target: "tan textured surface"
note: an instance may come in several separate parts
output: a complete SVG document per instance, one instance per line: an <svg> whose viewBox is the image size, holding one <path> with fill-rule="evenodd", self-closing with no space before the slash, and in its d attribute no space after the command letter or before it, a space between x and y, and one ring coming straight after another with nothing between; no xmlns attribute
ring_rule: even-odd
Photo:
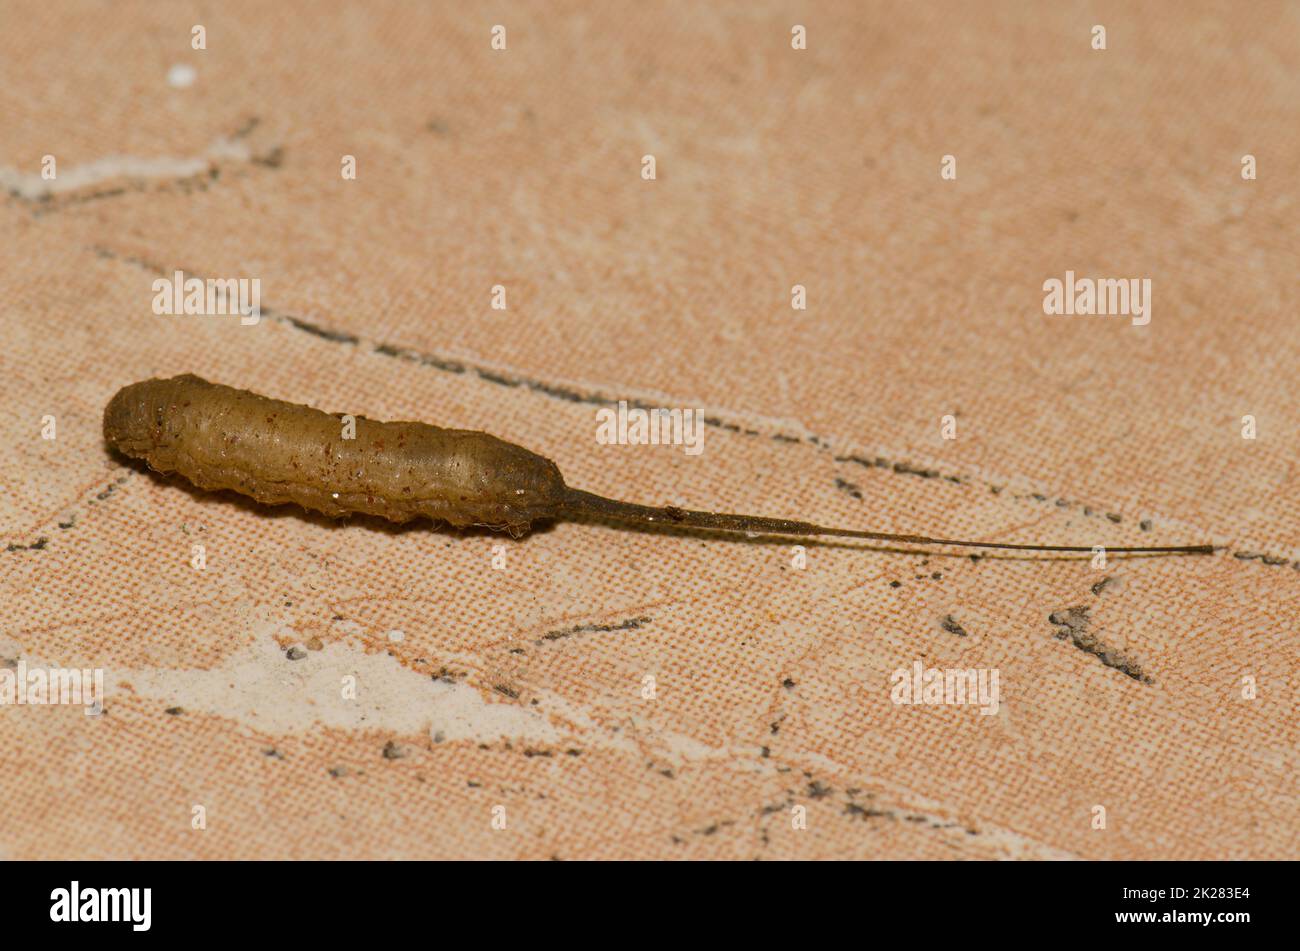
<svg viewBox="0 0 1300 951"><path fill-rule="evenodd" d="M0 657L107 669L107 716L65 708L0 708L0 853L13 857L1295 857L1300 840L1297 796L1297 337L1296 226L1300 152L1300 7L1294 4L1019 4L673 5L201 4L6 3L0 28L0 165L12 189L53 153L62 177L113 156L178 160L216 155L217 177L103 180L37 202L10 194L0 205L3 538L0 554ZM1216 541L1259 557L1114 561L1105 590L1088 562L914 555L810 545L807 570L790 569L791 548L564 524L524 540L331 522L204 495L128 467L101 446L101 407L126 381L185 372L330 409L486 429L554 458L573 485L634 498L920 532L1120 544ZM154 269L261 279L268 318L259 326L151 314ZM704 452L595 444L594 406L618 397L711 411ZM1153 279L1152 324L1042 315L1041 282L1066 271ZM887 678L912 661L1001 671L1002 712L891 704ZM1143 685L1055 636L1049 613L1090 605L1088 633L1135 659L1154 682ZM954 481L836 459L851 455L936 470ZM638 619L640 627L544 639L548 631ZM279 649L315 638L325 647L293 662ZM174 63L198 69L190 89L166 83ZM338 700L339 678L358 676L360 700ZM808 286L808 311L789 310L791 284ZM1091 24L1108 26L1109 50L1089 49ZM808 25L809 50L788 48L794 22ZM508 26L508 51L489 49L491 24ZM1259 181L1240 180L1244 152L1259 157ZM487 306L495 283L508 286L508 313ZM943 154L958 156L958 181L939 181ZM195 538L207 545L206 571L187 565ZM1238 700L1241 676L1258 677L1259 699ZM208 50L188 49L192 24L207 26ZM642 154L657 155L658 181L640 180ZM959 439L938 438L945 413L959 417ZM341 155L357 155L358 180L340 179ZM39 438L42 415L58 416L57 440ZM1260 421L1256 442L1238 436L1245 413ZM1094 804L1107 806L1109 828L1089 829ZM808 829L791 829L791 806L807 806ZM190 829L193 805L207 807L208 829ZM505 543L507 570L492 570L492 546Z"/></svg>

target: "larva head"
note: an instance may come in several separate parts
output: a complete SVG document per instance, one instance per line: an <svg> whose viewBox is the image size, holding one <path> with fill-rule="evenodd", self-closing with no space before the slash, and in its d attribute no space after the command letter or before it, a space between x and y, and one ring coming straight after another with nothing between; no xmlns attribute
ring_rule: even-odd
<svg viewBox="0 0 1300 951"><path fill-rule="evenodd" d="M168 410L184 392L187 387L212 385L193 375L185 375L167 379L151 379L123 387L111 399L104 411L103 430L105 439L110 446L130 456L141 457L167 443Z"/></svg>

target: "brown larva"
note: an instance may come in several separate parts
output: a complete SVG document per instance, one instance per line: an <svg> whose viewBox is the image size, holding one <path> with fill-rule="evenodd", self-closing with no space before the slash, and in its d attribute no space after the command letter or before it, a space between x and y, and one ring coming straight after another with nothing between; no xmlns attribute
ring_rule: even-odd
<svg viewBox="0 0 1300 951"><path fill-rule="evenodd" d="M345 439L340 416L185 375L139 382L120 389L104 410L104 435L110 446L129 456L144 459L154 470L178 473L205 490L231 489L266 504L293 503L335 518L362 512L401 523L423 516L459 527L482 526L520 536L539 520L591 514L626 522L734 532L847 537L911 544L1061 552L1091 552L1093 547L984 542L833 528L798 521L641 505L601 497L566 485L555 462L483 432L445 429L419 422L378 422L355 416L355 438ZM1113 553L1213 553L1213 545L1106 548Z"/></svg>

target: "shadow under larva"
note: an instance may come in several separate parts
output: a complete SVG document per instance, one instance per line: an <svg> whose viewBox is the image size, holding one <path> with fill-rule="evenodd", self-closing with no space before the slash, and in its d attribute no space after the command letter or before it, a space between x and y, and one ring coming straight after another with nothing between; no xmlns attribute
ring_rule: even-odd
<svg viewBox="0 0 1300 951"><path fill-rule="evenodd" d="M292 503L335 518L363 512L400 523L423 517L459 527L480 526L520 536L539 520L592 516L628 523L756 534L845 537L911 544L1031 551L1092 552L1093 546L1000 543L826 527L802 521L644 505L607 498L567 486L554 461L484 432L448 429L421 422L382 422L355 416L354 438L344 438L343 416L214 383L188 374L133 383L117 391L104 410L104 437L110 446L123 454L144 460L156 471L178 474L204 490L233 490L268 505ZM1106 547L1108 553L1212 554L1212 544L1153 547Z"/></svg>

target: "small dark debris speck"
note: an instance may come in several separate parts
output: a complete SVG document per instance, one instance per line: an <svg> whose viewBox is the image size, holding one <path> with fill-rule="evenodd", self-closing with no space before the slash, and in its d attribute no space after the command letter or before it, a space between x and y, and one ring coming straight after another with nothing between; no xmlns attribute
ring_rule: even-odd
<svg viewBox="0 0 1300 951"><path fill-rule="evenodd" d="M809 797L813 799L820 799L830 795L833 789L817 780L814 780L808 784L807 790Z"/></svg>
<svg viewBox="0 0 1300 951"><path fill-rule="evenodd" d="M852 497L859 500L864 499L858 485L838 477L834 480L837 488L847 493Z"/></svg>
<svg viewBox="0 0 1300 951"><path fill-rule="evenodd" d="M403 758L408 755L407 751L390 739L383 748L382 753L383 759L392 760Z"/></svg>
<svg viewBox="0 0 1300 951"><path fill-rule="evenodd" d="M947 615L941 620L941 625L944 630L957 636L966 637L967 633L964 629L955 619L952 615Z"/></svg>

